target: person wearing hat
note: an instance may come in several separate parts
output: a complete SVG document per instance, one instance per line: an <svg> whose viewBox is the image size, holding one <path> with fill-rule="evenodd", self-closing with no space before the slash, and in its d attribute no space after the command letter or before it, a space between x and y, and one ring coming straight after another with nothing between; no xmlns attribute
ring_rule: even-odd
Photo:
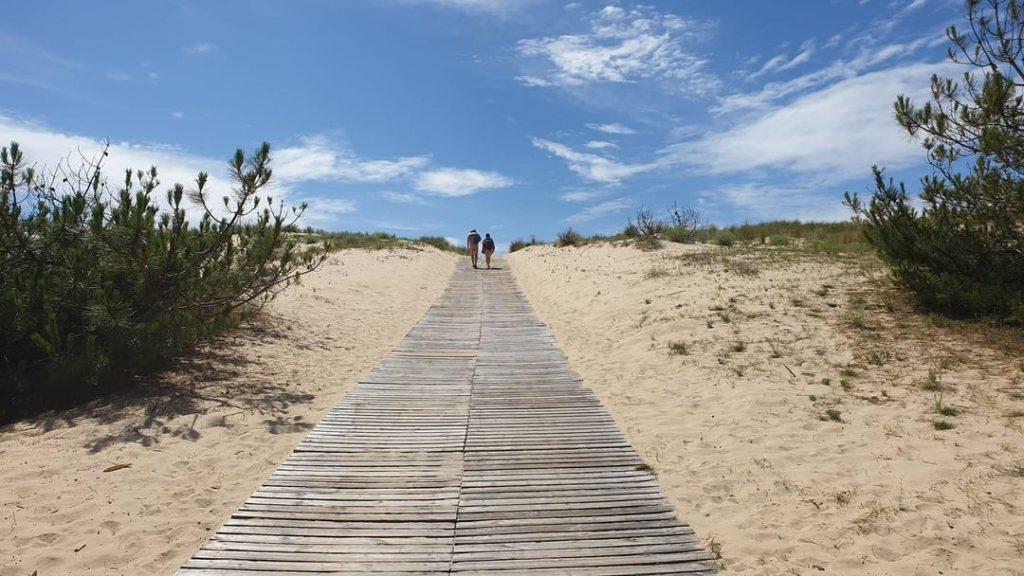
<svg viewBox="0 0 1024 576"><path fill-rule="evenodd" d="M468 250L473 268L477 268L480 240L481 242L481 237L475 229L471 229L467 238L467 242Z"/></svg>

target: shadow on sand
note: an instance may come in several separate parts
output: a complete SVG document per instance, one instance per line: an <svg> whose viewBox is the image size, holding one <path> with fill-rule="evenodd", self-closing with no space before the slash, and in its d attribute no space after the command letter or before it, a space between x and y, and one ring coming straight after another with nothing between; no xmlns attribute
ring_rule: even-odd
<svg viewBox="0 0 1024 576"><path fill-rule="evenodd" d="M137 377L132 387L96 399L77 407L41 414L29 428L45 433L56 429L73 427L85 419L109 426L110 433L89 440L85 445L93 454L116 444L133 443L150 446L168 438L196 441L202 436L196 425L202 416L212 413L211 417L203 419L202 427L229 426L228 417L245 413L256 413L270 417L263 422L271 433L295 432L310 429L313 425L301 421L301 417L290 418L285 414L293 406L310 402L315 398L312 394L298 393L261 375L259 357L253 353L260 345L287 340L291 337L278 318L268 317L213 339L194 351L175 360L165 370ZM297 345L305 348L318 345L305 342Z"/></svg>

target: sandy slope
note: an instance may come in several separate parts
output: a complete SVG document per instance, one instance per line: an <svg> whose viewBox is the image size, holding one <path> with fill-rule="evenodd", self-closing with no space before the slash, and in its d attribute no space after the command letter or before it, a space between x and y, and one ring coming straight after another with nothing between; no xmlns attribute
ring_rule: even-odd
<svg viewBox="0 0 1024 576"><path fill-rule="evenodd" d="M999 352L982 342L969 342L910 316L888 313L866 278L852 265L771 251L749 254L712 247L672 246L650 253L605 244L577 249L532 248L510 255L513 271L543 321L548 322L575 369L604 401L631 441L653 468L682 516L723 555L724 574L847 574L851 575L1024 574L1024 368L1019 357ZM934 414L941 385L941 405L959 411L955 417ZM939 418L955 424L954 430L937 431L932 423Z"/></svg>
<svg viewBox="0 0 1024 576"><path fill-rule="evenodd" d="M447 285L456 257L429 248L422 251L340 252L299 287L289 289L271 306L269 319L257 330L243 330L216 343L162 379L172 393L125 396L54 417L19 423L0 432L0 576L57 575L172 574L213 532L296 445L304 433L404 336ZM103 472L122 463L131 467Z"/></svg>

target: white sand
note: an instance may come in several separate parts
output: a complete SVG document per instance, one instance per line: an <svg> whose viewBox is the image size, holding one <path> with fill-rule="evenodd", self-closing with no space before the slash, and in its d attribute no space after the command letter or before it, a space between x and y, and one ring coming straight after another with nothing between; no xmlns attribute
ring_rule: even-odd
<svg viewBox="0 0 1024 576"><path fill-rule="evenodd" d="M898 317L875 305L870 283L855 267L808 257L728 256L728 249L674 245L651 253L606 244L581 248L532 247L511 255L512 270L543 321L548 322L575 369L606 404L630 441L654 469L681 516L722 553L723 574L847 574L851 575L1024 574L1024 417L1009 417L1015 410L1024 415L1024 368L1016 358L906 316ZM961 412L952 418L934 414L937 392L922 389L931 368L944 388L942 403ZM957 425L953 430L937 431L931 423L941 417ZM821 420L829 409L838 410L842 423ZM684 342L687 354L671 354L671 342ZM858 294L868 295L864 311L856 304Z"/></svg>
<svg viewBox="0 0 1024 576"><path fill-rule="evenodd" d="M422 251L347 251L335 254L322 270L305 278L302 285L285 291L270 308L270 317L261 330L244 329L213 344L188 365L162 377L186 394L164 398L129 395L54 417L18 423L0 432L0 576L58 575L171 574L196 551L295 446L306 431L354 385L357 379L390 352L444 289L453 270L455 256L429 248ZM129 468L103 473L117 464L131 464Z"/></svg>

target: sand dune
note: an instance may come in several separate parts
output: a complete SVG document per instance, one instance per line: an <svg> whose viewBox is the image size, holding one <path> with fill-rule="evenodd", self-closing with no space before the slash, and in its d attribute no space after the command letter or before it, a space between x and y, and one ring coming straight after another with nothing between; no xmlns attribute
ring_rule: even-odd
<svg viewBox="0 0 1024 576"><path fill-rule="evenodd" d="M0 432L0 576L57 575L172 574L286 456L314 423L399 341L443 290L453 269L455 256L429 248L422 251L341 251L300 286L287 290L273 303L264 322L221 339L142 390L65 413L14 424Z"/></svg>
<svg viewBox="0 0 1024 576"><path fill-rule="evenodd" d="M512 269L542 319L549 323L574 368L598 394L651 467L680 512L721 556L725 574L1024 574L1024 365L1004 347L888 308L856 260L842 262L785 251L744 251L678 245L647 254L631 248L600 245L577 249L531 248L511 255ZM444 288L456 257L429 249L421 252L345 252L274 303L265 322L223 338L137 392L65 413L14 424L0 434L0 576L122 574L171 574L283 459L310 426L400 339ZM938 419L956 426L937 431Z"/></svg>
<svg viewBox="0 0 1024 576"><path fill-rule="evenodd" d="M1024 368L1020 357L886 309L855 259L846 263L784 251L746 253L719 248L671 245L655 253L604 244L579 248L533 247L510 255L513 271L541 318L550 325L574 368L608 407L633 444L652 467L681 515L722 555L723 574L846 574L851 575L1024 574ZM936 415L936 402L957 412L955 416ZM936 430L936 419L955 424L954 430Z"/></svg>

